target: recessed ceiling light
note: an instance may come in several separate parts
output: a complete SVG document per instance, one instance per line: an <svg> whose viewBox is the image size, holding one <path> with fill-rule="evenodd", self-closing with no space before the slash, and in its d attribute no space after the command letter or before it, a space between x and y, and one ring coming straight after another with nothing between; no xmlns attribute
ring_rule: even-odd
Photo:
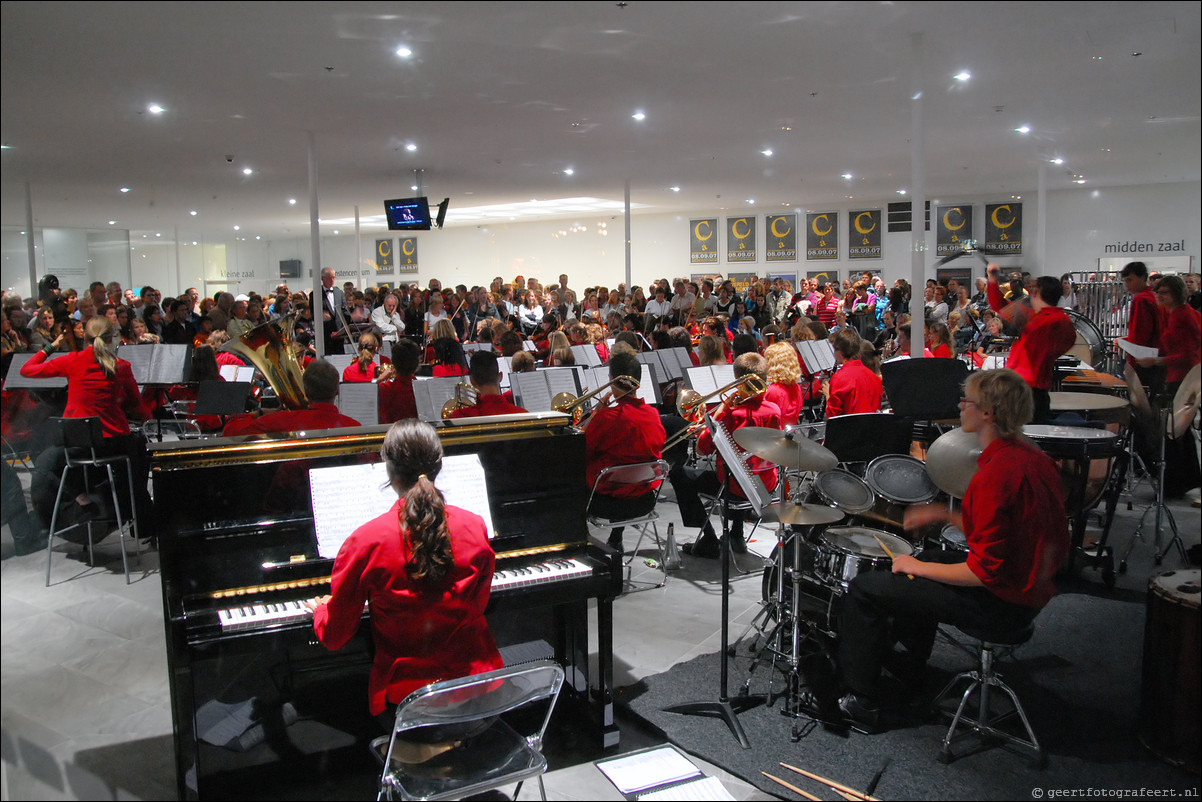
<svg viewBox="0 0 1202 802"><path fill-rule="evenodd" d="M963 71L953 76L955 80L963 82L968 81L972 77L970 73L966 71Z"/></svg>
<svg viewBox="0 0 1202 802"><path fill-rule="evenodd" d="M199 213L195 210L191 210L190 213L191 216L195 216Z"/></svg>
<svg viewBox="0 0 1202 802"><path fill-rule="evenodd" d="M160 105L156 103L151 103L153 104L148 105L147 110L155 115L159 115L165 112L165 108Z"/></svg>
<svg viewBox="0 0 1202 802"><path fill-rule="evenodd" d="M115 225L117 221L113 220L111 220L107 222L110 225Z"/></svg>
<svg viewBox="0 0 1202 802"><path fill-rule="evenodd" d="M640 110L632 114L632 118L638 121L643 121L646 116L644 112Z"/></svg>
<svg viewBox="0 0 1202 802"><path fill-rule="evenodd" d="M1082 184L1086 183L1086 179L1082 178L1074 179L1074 183L1081 184Z"/></svg>
<svg viewBox="0 0 1202 802"><path fill-rule="evenodd" d="M336 228L333 232L334 235L337 235L341 232L337 229Z"/></svg>
<svg viewBox="0 0 1202 802"><path fill-rule="evenodd" d="M766 156L767 157L771 157L773 154L773 150L769 148L770 149L765 149L761 151L762 155Z"/></svg>
<svg viewBox="0 0 1202 802"><path fill-rule="evenodd" d="M415 143L407 143L405 147L406 151L410 152L414 152L418 149Z"/></svg>
<svg viewBox="0 0 1202 802"><path fill-rule="evenodd" d="M788 132L792 130L792 127L788 125L781 125L780 130Z"/></svg>
<svg viewBox="0 0 1202 802"><path fill-rule="evenodd" d="M290 198L288 201L289 205L295 205L298 201L294 198Z"/></svg>
<svg viewBox="0 0 1202 802"><path fill-rule="evenodd" d="M127 193L131 191L131 189L127 187L121 187L119 191L122 193Z"/></svg>
<svg viewBox="0 0 1202 802"><path fill-rule="evenodd" d="M156 238L161 237L161 233L156 233Z"/></svg>
<svg viewBox="0 0 1202 802"><path fill-rule="evenodd" d="M1054 158L1049 160L1051 164L1060 165L1064 164L1063 158Z"/></svg>
<svg viewBox="0 0 1202 802"><path fill-rule="evenodd" d="M1030 132L1030 126L1024 125L1014 129L1015 132L1022 134L1026 134Z"/></svg>
<svg viewBox="0 0 1202 802"><path fill-rule="evenodd" d="M254 169L247 167L243 168L242 172L243 174L248 176L252 174Z"/></svg>
<svg viewBox="0 0 1202 802"><path fill-rule="evenodd" d="M677 186L672 186L668 188L670 189L670 190L677 193L681 191L681 187Z"/></svg>
<svg viewBox="0 0 1202 802"><path fill-rule="evenodd" d="M754 205L755 204L755 200L753 198L749 198L744 201L748 204Z"/></svg>
<svg viewBox="0 0 1202 802"><path fill-rule="evenodd" d="M849 173L845 173L841 175L844 180L850 180L853 178L853 174Z"/></svg>
<svg viewBox="0 0 1202 802"><path fill-rule="evenodd" d="M564 174L570 176L574 175L574 169L570 167L564 169Z"/></svg>
<svg viewBox="0 0 1202 802"><path fill-rule="evenodd" d="M402 46L396 50L396 55L402 58L407 58L411 57L413 53L411 49L405 46Z"/></svg>
<svg viewBox="0 0 1202 802"><path fill-rule="evenodd" d="M238 225L236 225L233 227L235 231L239 231L240 230L240 226Z"/></svg>
<svg viewBox="0 0 1202 802"><path fill-rule="evenodd" d="M900 195L905 195L907 194L907 190L905 189L900 189L895 192Z"/></svg>

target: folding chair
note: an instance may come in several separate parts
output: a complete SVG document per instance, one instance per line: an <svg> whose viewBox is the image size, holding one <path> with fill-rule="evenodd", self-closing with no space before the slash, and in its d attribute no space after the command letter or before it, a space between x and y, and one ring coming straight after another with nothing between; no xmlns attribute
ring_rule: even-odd
<svg viewBox="0 0 1202 802"><path fill-rule="evenodd" d="M590 525L601 528L634 527L639 533L639 538L623 564L626 568L629 582L630 566L649 530L654 539L658 556L658 563L663 573L663 578L655 587L663 587L668 579L665 545L658 534L656 505L662 488L667 484L667 477L670 467L667 461L661 460L613 466L603 469L594 482L590 496L588 521ZM591 512L594 498L599 494L612 497L619 491L630 488L647 491L639 495L650 495L651 499L644 499L644 505L649 505L649 511L629 518L610 518L599 513Z"/></svg>

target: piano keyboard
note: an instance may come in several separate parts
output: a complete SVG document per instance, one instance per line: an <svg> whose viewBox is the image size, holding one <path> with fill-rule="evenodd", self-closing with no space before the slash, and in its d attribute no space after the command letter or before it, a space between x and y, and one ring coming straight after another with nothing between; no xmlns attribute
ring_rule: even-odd
<svg viewBox="0 0 1202 802"><path fill-rule="evenodd" d="M262 602L218 610L218 618L223 631L247 630L282 624L290 624L311 621L312 613L301 600ZM562 558L531 565L495 571L491 586L493 591L536 585L591 575L592 567L574 558Z"/></svg>

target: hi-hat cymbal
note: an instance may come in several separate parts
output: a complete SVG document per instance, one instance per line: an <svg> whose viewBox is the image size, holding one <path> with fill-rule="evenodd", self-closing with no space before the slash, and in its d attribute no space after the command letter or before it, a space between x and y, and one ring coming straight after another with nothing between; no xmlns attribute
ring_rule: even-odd
<svg viewBox="0 0 1202 802"><path fill-rule="evenodd" d="M764 509L763 520L775 523L777 522L787 525L816 525L833 523L843 519L844 513L835 508L817 504L804 504L780 503L771 505Z"/></svg>
<svg viewBox="0 0 1202 802"><path fill-rule="evenodd" d="M835 454L821 445L813 442L802 436L767 427L743 427L736 430L733 434L735 441L750 453L776 465L797 470L812 471L822 471L834 469L838 464L838 459Z"/></svg>
<svg viewBox="0 0 1202 802"><path fill-rule="evenodd" d="M1182 437L1188 430L1198 412L1200 396L1202 398L1202 362L1192 368L1181 383L1174 397L1172 409L1172 435L1175 440Z"/></svg>
<svg viewBox="0 0 1202 802"><path fill-rule="evenodd" d="M936 486L953 497L963 498L972 479L978 469L977 460L982 451L977 436L957 428L944 433L933 442L927 452L925 465L927 473Z"/></svg>

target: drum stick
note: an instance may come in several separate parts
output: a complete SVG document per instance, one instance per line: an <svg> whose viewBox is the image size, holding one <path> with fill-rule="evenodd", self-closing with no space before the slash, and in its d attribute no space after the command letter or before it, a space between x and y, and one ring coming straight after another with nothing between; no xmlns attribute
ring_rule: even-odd
<svg viewBox="0 0 1202 802"><path fill-rule="evenodd" d="M895 556L881 538L876 533L872 533L873 537L891 560L895 560ZM911 574L906 574L907 578L913 580L914 576Z"/></svg>
<svg viewBox="0 0 1202 802"><path fill-rule="evenodd" d="M836 790L847 794L859 800L867 802L880 802L876 798L868 795L836 782L791 765L783 763L779 764L785 768L822 783Z"/></svg>
<svg viewBox="0 0 1202 802"><path fill-rule="evenodd" d="M820 798L801 789L779 778L764 772L760 772L766 777L785 787L804 798L813 802L821 802Z"/></svg>

